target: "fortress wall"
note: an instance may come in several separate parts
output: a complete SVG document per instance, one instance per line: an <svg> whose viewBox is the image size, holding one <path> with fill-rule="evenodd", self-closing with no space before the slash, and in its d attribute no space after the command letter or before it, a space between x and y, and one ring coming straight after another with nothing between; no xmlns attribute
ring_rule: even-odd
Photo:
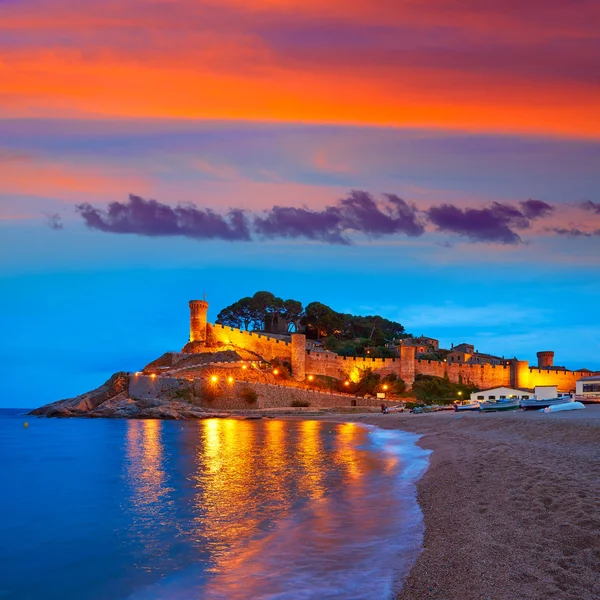
<svg viewBox="0 0 600 600"><path fill-rule="evenodd" d="M292 357L292 351L290 343L267 336L259 333L246 331L217 324L212 325L214 335L217 341L224 344L232 344L253 352L270 361L275 358L289 361Z"/></svg>
<svg viewBox="0 0 600 600"><path fill-rule="evenodd" d="M393 373L401 378L402 361L398 358L389 358L345 357L329 352L307 352L306 361L306 373L310 374L328 376L340 379L348 378L354 381L358 381L364 370L371 369L383 376Z"/></svg>
<svg viewBox="0 0 600 600"><path fill-rule="evenodd" d="M446 373L451 382L458 383L462 380L465 383L470 383L482 389L486 389L501 386L509 386L511 382L511 371L510 366L500 365L492 365L488 364L478 365L455 363L448 363L441 361L417 360L415 363L415 374L429 375L439 377L444 377Z"/></svg>
<svg viewBox="0 0 600 600"><path fill-rule="evenodd" d="M176 399L176 393L188 391L193 387L193 383L183 378L171 378L159 377L153 378L147 375L138 375L131 373L129 379L129 397L133 399L145 399L168 398Z"/></svg>
<svg viewBox="0 0 600 600"><path fill-rule="evenodd" d="M380 400L360 398L349 395L293 388L281 385L273 385L254 382L235 381L231 384L224 384L219 386L219 396L212 401L202 400L201 391L207 381L197 378L191 381L184 378L166 377L151 378L150 376L130 374L129 396L135 399L170 399L183 401L187 399L177 396L178 392L192 392L195 404L203 407L218 410L240 410L270 408L289 408L294 400L305 401L309 402L310 407L319 408L325 408L359 406L379 406ZM251 403L240 397L241 390L247 387L253 388L258 393L258 401Z"/></svg>
<svg viewBox="0 0 600 600"><path fill-rule="evenodd" d="M450 380L457 383L462 379L462 383L469 383L481 389L488 389L496 387L511 385L511 368L509 365L473 364L459 364L457 365L452 365L452 370L449 369L449 374Z"/></svg>
<svg viewBox="0 0 600 600"><path fill-rule="evenodd" d="M556 385L559 391L574 391L576 382L583 377L590 375L589 373L568 371L563 370L543 369L529 368L529 387L548 385Z"/></svg>

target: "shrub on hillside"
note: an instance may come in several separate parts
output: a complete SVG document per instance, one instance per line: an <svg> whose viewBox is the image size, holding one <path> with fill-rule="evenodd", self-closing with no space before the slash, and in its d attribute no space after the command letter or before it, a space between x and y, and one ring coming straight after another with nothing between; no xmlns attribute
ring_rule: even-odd
<svg viewBox="0 0 600 600"><path fill-rule="evenodd" d="M460 398L467 399L471 393L478 390L476 386L460 383L451 383L447 377L442 378L428 375L416 374L411 393L416 399L427 404L435 403L444 403L448 404Z"/></svg>
<svg viewBox="0 0 600 600"><path fill-rule="evenodd" d="M240 390L240 397L249 403L255 403L258 399L258 395L254 388L246 386Z"/></svg>
<svg viewBox="0 0 600 600"><path fill-rule="evenodd" d="M295 399L291 401L291 407L309 407L311 403L307 400Z"/></svg>

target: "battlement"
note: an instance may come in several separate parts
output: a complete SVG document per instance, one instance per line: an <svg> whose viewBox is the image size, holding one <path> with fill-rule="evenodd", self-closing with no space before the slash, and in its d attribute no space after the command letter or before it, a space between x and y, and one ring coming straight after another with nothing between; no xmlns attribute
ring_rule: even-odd
<svg viewBox="0 0 600 600"><path fill-rule="evenodd" d="M212 324L214 334L218 331L222 332L224 336L227 332L231 332L237 335L246 336L249 338L255 338L267 340L273 343L285 345L289 346L291 343L288 341L279 339L267 334L260 332L249 331L236 328L217 323Z"/></svg>

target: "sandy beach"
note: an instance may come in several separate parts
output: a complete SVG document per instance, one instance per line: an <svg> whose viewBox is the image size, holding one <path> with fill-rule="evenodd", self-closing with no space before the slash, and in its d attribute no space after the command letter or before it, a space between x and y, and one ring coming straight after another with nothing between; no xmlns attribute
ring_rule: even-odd
<svg viewBox="0 0 600 600"><path fill-rule="evenodd" d="M346 419L423 434L419 445L433 450L429 468L418 485L418 499L424 514L425 528L424 548L397 600L468 600L475 599L496 600L535 599L587 600L600 598L600 406L588 406L585 410L551 414L535 412L495 413L490 414L445 412L421 415L401 414L350 416Z"/></svg>

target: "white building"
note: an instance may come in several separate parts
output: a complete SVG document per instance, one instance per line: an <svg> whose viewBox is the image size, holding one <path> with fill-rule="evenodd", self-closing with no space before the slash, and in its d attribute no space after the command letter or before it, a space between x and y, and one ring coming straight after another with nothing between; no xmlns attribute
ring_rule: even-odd
<svg viewBox="0 0 600 600"><path fill-rule="evenodd" d="M486 401L484 402L508 399L520 400L525 399L536 399L541 400L566 396L570 395L565 392L558 392L557 386L536 386L534 390L526 389L520 389L505 387L499 387L472 393L470 396L471 402ZM597 377L599 388L600 389L600 377ZM600 391L598 392L598 401L600 401Z"/></svg>
<svg viewBox="0 0 600 600"><path fill-rule="evenodd" d="M575 400L585 402L600 403L600 375L590 376L582 378L576 382L576 389Z"/></svg>
<svg viewBox="0 0 600 600"><path fill-rule="evenodd" d="M502 400L507 399L528 399L532 398L534 394L530 391L506 387L499 387L481 391L475 392L470 395L471 402L485 401L485 402Z"/></svg>

